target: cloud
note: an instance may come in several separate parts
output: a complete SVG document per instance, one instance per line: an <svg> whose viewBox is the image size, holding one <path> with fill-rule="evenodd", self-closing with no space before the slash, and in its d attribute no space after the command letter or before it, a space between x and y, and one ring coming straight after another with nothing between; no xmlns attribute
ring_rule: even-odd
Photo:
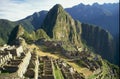
<svg viewBox="0 0 120 79"><path fill-rule="evenodd" d="M9 0L12 2L18 4L24 3L26 0Z"/></svg>
<svg viewBox="0 0 120 79"><path fill-rule="evenodd" d="M104 2L108 3L109 2L113 3L114 2L119 2L119 0L81 0L83 1L77 0L68 0L70 1L66 0L67 1L63 0L0 0L0 19L8 19L14 21L25 18L25 17L34 13L34 12L38 12L42 10L48 10L54 6L54 5L58 3L62 5L65 9L67 7L71 7L73 6L81 3L81 2L85 4L91 4L95 2L95 1L101 3L99 4L103 4Z"/></svg>

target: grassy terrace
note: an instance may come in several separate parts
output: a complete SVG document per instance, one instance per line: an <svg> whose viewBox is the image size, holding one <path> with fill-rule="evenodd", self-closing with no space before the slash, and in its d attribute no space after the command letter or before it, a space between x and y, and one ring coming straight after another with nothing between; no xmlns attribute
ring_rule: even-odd
<svg viewBox="0 0 120 79"><path fill-rule="evenodd" d="M53 71L55 79L64 79L64 78L60 69L57 64L53 64L52 62L53 66Z"/></svg>

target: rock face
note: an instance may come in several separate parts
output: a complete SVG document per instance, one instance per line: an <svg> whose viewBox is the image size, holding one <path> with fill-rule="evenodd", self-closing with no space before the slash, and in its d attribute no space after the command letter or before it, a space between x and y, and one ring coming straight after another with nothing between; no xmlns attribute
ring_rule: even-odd
<svg viewBox="0 0 120 79"><path fill-rule="evenodd" d="M37 40L43 38L49 39L49 37L43 29L39 29L34 33L36 34L36 38Z"/></svg>
<svg viewBox="0 0 120 79"><path fill-rule="evenodd" d="M92 25L82 23L82 40L83 38L86 42L86 44L93 47L95 51L101 55L103 56L101 57L108 59L108 60L113 62L114 56L114 48L113 39L109 32L104 30L99 27Z"/></svg>
<svg viewBox="0 0 120 79"><path fill-rule="evenodd" d="M42 29L46 30L45 31L50 37L51 38L58 41L67 41L72 43L76 45L81 45L80 35L79 37L76 27L78 27L78 24L80 28L81 26L82 25L78 22L75 22L72 18L68 13L64 11L63 7L60 5L58 4L54 6L48 13L42 25ZM81 33L80 31L79 33Z"/></svg>
<svg viewBox="0 0 120 79"><path fill-rule="evenodd" d="M19 25L17 25L12 31L10 34L8 42L10 44L11 43L16 39L17 39L24 34L24 31L23 26Z"/></svg>

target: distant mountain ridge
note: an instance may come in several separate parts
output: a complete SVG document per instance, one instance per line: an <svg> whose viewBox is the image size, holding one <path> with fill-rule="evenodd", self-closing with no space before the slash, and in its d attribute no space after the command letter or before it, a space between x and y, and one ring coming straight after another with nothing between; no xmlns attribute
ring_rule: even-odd
<svg viewBox="0 0 120 79"><path fill-rule="evenodd" d="M67 8L65 9L72 17L73 18L76 20L79 20L80 22L92 24L100 26L104 29L107 30L114 36L119 33L119 16L118 18L119 14L119 3L107 3L100 5L102 4L95 3L92 5L85 5L81 3L81 4L74 6L71 8ZM36 29L40 27L44 19L47 14L48 11L39 11L41 12L36 12L32 15L25 18L19 21L22 22L26 20L30 21L33 26L31 26L35 28L33 29Z"/></svg>
<svg viewBox="0 0 120 79"><path fill-rule="evenodd" d="M97 3L95 3L92 5L85 5L81 3L81 4L74 6L71 8L67 8L66 10L73 18L85 23L95 24L96 25L100 26L105 29L108 30L114 37L118 32L119 34L119 16L118 18L119 14L119 3L108 3L108 4L106 3L101 5Z"/></svg>
<svg viewBox="0 0 120 79"><path fill-rule="evenodd" d="M74 6L71 8L66 8L65 10L75 19L81 21L79 22L94 24L100 26L105 29L107 30L114 36L119 33L119 16L118 18L119 14L119 3L108 3L101 5L97 3L95 3L92 5L85 5L81 3L81 4ZM25 26L27 26L24 28L29 29L27 28L26 28L28 25L30 31L31 28L33 30L38 29L41 25L46 16L48 11L41 11L39 12L35 12L34 14L27 17L23 19L17 21L15 22L20 23Z"/></svg>
<svg viewBox="0 0 120 79"><path fill-rule="evenodd" d="M39 28L40 28L41 25L47 13L47 11L41 11L39 12L35 12L34 14L27 17L18 21L20 23L24 25L25 26L30 26L35 30Z"/></svg>

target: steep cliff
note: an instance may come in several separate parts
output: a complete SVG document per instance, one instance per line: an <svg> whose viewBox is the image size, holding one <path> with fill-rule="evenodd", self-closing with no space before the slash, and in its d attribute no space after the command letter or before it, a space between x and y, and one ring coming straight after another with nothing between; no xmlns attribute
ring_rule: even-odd
<svg viewBox="0 0 120 79"><path fill-rule="evenodd" d="M82 36L81 34L83 40L84 39L86 42L86 44L94 48L94 50L100 54L100 56L101 54L103 58L108 59L108 60L113 62L114 56L114 47L113 38L109 32L105 30L103 30L103 29L99 27L94 25L86 24L82 23Z"/></svg>
<svg viewBox="0 0 120 79"><path fill-rule="evenodd" d="M23 26L19 25L18 25L11 31L8 42L10 45L12 43L17 39L24 34L24 30Z"/></svg>

